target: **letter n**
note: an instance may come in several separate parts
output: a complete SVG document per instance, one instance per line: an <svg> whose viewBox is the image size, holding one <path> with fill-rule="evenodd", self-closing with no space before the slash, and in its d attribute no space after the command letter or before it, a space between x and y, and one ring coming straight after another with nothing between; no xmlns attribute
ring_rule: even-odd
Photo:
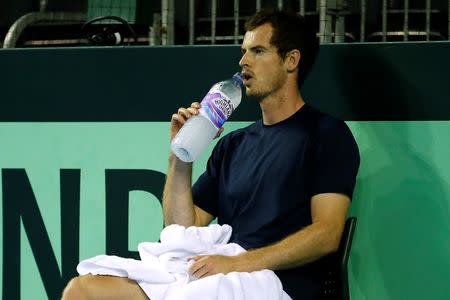
<svg viewBox="0 0 450 300"><path fill-rule="evenodd" d="M62 289L70 278L76 275L76 268L79 258L79 221L80 191L80 169L60 170L61 210L61 221L62 265L60 270L34 194L25 169L2 169L3 211L3 299L20 299L20 266L21 240L20 236L21 228L21 220L30 244L45 289L49 299L60 299Z"/></svg>

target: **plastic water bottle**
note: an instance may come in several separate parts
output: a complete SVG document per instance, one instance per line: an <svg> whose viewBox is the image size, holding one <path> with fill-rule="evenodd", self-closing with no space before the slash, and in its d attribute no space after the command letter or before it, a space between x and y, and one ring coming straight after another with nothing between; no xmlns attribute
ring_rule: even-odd
<svg viewBox="0 0 450 300"><path fill-rule="evenodd" d="M242 93L241 89L242 83L242 78L240 73L235 73L231 79L225 80L214 84L201 102L201 107L198 115L195 115L188 119L173 139L171 145L172 152L181 160L185 162L191 162L196 160L199 156L208 146L222 126L241 102Z"/></svg>

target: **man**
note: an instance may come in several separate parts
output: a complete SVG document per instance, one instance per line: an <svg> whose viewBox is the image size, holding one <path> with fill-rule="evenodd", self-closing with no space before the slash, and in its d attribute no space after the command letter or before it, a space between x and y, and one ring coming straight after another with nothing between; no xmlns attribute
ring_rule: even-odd
<svg viewBox="0 0 450 300"><path fill-rule="evenodd" d="M169 169L164 190L163 204L165 224L178 224L186 226L206 226L217 216L219 224L231 224L233 231L230 242L237 243L249 251L236 256L197 256L190 270L193 276L201 278L219 273L248 272L266 269L274 270L282 282L284 290L294 299L319 299L326 269L323 257L337 250L342 233L359 165L359 155L356 143L350 131L344 122L319 112L304 102L299 89L313 64L318 50L318 42L314 32L307 26L302 18L294 14L276 11L262 11L253 16L246 24L246 32L242 46L242 56L240 63L247 95L258 100L262 113L262 119L247 127L228 134L218 142L208 162L206 170L192 187L192 164L183 162L171 154L169 160ZM152 295L146 295L135 282L123 278L102 276L83 276L73 279L65 291L63 299L146 299ZM198 113L199 103L194 103L188 108L181 108L172 117L170 134L172 139L187 119Z"/></svg>

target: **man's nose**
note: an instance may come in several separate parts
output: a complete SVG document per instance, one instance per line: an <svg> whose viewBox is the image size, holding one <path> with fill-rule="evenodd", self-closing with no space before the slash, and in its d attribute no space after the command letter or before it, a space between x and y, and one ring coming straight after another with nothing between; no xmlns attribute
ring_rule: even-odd
<svg viewBox="0 0 450 300"><path fill-rule="evenodd" d="M241 67L248 66L248 61L246 53L244 53L241 58L239 62L239 66Z"/></svg>

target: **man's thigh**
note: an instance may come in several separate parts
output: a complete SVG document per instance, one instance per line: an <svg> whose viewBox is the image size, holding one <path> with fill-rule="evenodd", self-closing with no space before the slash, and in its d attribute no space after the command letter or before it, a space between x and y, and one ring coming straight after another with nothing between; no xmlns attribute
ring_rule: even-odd
<svg viewBox="0 0 450 300"><path fill-rule="evenodd" d="M122 299L149 300L149 299L137 283L127 278L113 276L85 275L73 279L69 284L64 294L67 297L62 299L109 299L107 300Z"/></svg>

